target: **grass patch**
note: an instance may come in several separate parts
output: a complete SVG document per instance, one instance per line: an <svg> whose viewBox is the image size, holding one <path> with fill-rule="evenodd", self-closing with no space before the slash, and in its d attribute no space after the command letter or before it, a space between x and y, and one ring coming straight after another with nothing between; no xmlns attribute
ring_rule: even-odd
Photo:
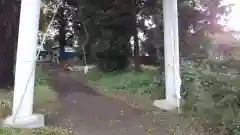
<svg viewBox="0 0 240 135"><path fill-rule="evenodd" d="M96 68L90 71L87 76L90 83L94 85L96 87L101 90L111 92L122 92L126 93L130 95L151 95L152 92L157 89L158 85L156 81L157 75L157 70L155 69L143 68L143 71L141 72L127 71L129 72L116 72L106 73L98 71Z"/></svg>
<svg viewBox="0 0 240 135"><path fill-rule="evenodd" d="M172 123L169 123L168 132L173 135L226 135L228 134L224 131L218 131L213 128L209 128L203 121L198 118L194 117L184 117L173 112L170 112L168 115L168 120Z"/></svg>
<svg viewBox="0 0 240 135"><path fill-rule="evenodd" d="M56 101L57 99L57 93L54 91L53 90L51 87L52 86L46 85L37 85L35 88L35 96L34 101L35 99L34 103L38 104L37 105L39 104L43 104Z"/></svg>
<svg viewBox="0 0 240 135"><path fill-rule="evenodd" d="M124 101L134 108L139 108L147 110L152 110L152 100L159 99L163 94L159 85L157 78L158 72L157 73L157 68L153 67L150 67L146 66L147 67L142 67L142 72L129 71L121 72L112 72L108 73L99 71L97 68L91 69L87 75L88 80L92 86L98 90L102 94L108 97Z"/></svg>
<svg viewBox="0 0 240 135"><path fill-rule="evenodd" d="M4 90L0 90L0 118L4 118L5 117L11 113L12 105L12 94L13 92L8 91Z"/></svg>
<svg viewBox="0 0 240 135"><path fill-rule="evenodd" d="M51 85L48 80L49 80L49 76L45 73L42 71L41 67L37 67L36 70L35 90L34 93L34 111L36 112L40 112L45 114L49 114L58 106L57 103L57 94L53 89ZM1 118L5 117L11 113L12 104L13 94L13 90L0 90L0 99L1 103L0 110L0 118Z"/></svg>
<svg viewBox="0 0 240 135"><path fill-rule="evenodd" d="M179 116L174 112L165 114L167 116L162 116L163 113L158 110L154 110L152 107L152 101L148 99L150 95L151 99L159 99L163 97L165 88L164 80L158 79L162 76L158 73L156 68L148 67L143 67L143 71L139 73L131 71L119 73L120 72L103 73L96 69L90 70L87 76L90 82L93 86L101 91L112 93L125 93L126 95L121 94L115 96L119 97L124 96L124 98L128 103L134 100L135 104L137 101L141 105L143 103L147 104L143 107L145 108L139 107L145 110L146 105L152 110L147 111L148 115L152 118L153 122L157 124L162 124L162 119L166 119L167 123L165 124L169 125L169 133L175 135L222 135L226 134L226 130L219 130L213 129L215 128L210 129L208 124L204 123L203 119L196 116L183 117L179 118ZM198 87L198 83L191 82L192 80L197 81L196 79L199 73L198 69L194 69L197 74L192 74L192 70L188 69L186 74L184 71L183 82L183 89L188 92L189 95L194 89L197 93L199 91L204 92L202 85L205 85L200 83L201 87ZM136 99L135 97L141 97L148 97L141 101L139 101L139 98ZM220 88L213 88L217 90L220 90ZM186 93L182 93L184 98ZM207 102L206 106L212 102ZM199 107L199 111L203 110L203 109ZM208 77L204 73L203 76ZM191 78L189 82L189 77L193 77ZM215 113L216 111L211 110ZM213 115L210 116L213 118Z"/></svg>
<svg viewBox="0 0 240 135"><path fill-rule="evenodd" d="M93 87L97 89L102 94L108 97L120 100L125 101L131 106L135 108L141 108L147 110L151 110L153 109L152 104L152 100L161 99L165 97L165 92L164 81L160 79L160 74L157 67L149 66L142 66L142 72L129 71L121 72L112 72L108 73L99 71L97 68L92 69L88 72L87 76L88 80L92 86Z"/></svg>
<svg viewBox="0 0 240 135"><path fill-rule="evenodd" d="M0 131L0 135L70 135L74 134L72 132L65 129L52 127L47 127L49 128L33 129L27 129L23 130L17 129L1 128Z"/></svg>
<svg viewBox="0 0 240 135"><path fill-rule="evenodd" d="M51 86L47 85L37 85L35 88L35 92L34 105L34 109L37 113L38 112L46 114L50 114L54 112L55 112L55 111L59 106L58 102L57 93L53 90Z"/></svg>
<svg viewBox="0 0 240 135"><path fill-rule="evenodd" d="M57 98L57 94L53 89L50 83L49 82L49 76L42 71L41 67L37 67L36 72L36 81L34 95L35 93L34 104L34 111L40 113L42 113L46 115L52 114L57 109L58 105ZM68 130L56 127L49 127L45 128L29 130L24 130L8 128L4 128L0 129L0 135L72 135L73 133ZM12 104L13 94L12 90L0 90L0 104L1 102L0 111L0 118L3 118L2 119L11 114Z"/></svg>
<svg viewBox="0 0 240 135"><path fill-rule="evenodd" d="M50 114L58 107L57 100L57 94L49 85L45 84L46 85L41 84L37 84L35 87L34 98L34 110L35 112L44 113L45 115ZM4 118L5 117L11 113L12 106L13 92L9 90L1 90L0 93L0 118Z"/></svg>

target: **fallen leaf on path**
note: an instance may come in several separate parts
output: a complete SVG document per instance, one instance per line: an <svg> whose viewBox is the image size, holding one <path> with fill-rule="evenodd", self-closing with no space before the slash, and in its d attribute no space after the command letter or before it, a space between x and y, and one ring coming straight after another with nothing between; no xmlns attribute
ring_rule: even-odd
<svg viewBox="0 0 240 135"><path fill-rule="evenodd" d="M124 115L124 111L122 109L120 115Z"/></svg>
<svg viewBox="0 0 240 135"><path fill-rule="evenodd" d="M148 135L151 135L153 133L152 129L147 129L146 131Z"/></svg>

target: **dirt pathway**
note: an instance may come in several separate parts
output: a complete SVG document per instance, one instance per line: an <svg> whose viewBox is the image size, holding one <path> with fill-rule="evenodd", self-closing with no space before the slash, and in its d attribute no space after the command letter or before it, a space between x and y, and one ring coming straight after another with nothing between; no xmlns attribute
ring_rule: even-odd
<svg viewBox="0 0 240 135"><path fill-rule="evenodd" d="M82 83L76 81L63 72L59 73L59 72L52 73L53 77L52 78L53 84L59 95L61 107L58 114L55 118L57 125L64 127L70 128L74 131L76 135L150 135L167 135L166 128L162 125L154 125L148 116L144 115L140 110L129 107L127 104L117 101L110 99L100 95L95 91ZM150 131L151 129L152 133L146 131Z"/></svg>

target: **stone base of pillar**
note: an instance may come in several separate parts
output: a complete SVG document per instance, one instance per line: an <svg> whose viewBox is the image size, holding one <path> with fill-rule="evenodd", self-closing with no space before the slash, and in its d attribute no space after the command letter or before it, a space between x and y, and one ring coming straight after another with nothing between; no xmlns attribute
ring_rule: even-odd
<svg viewBox="0 0 240 135"><path fill-rule="evenodd" d="M23 128L27 129L36 128L41 128L45 126L44 117L44 115L38 114L33 114L32 116L24 118L18 119L17 118L14 122L12 116L8 116L5 120L2 121L1 128Z"/></svg>
<svg viewBox="0 0 240 135"><path fill-rule="evenodd" d="M168 111L172 110L177 109L177 104L172 102L173 101L170 101L165 99L163 100L155 100L153 103L154 106L160 109Z"/></svg>

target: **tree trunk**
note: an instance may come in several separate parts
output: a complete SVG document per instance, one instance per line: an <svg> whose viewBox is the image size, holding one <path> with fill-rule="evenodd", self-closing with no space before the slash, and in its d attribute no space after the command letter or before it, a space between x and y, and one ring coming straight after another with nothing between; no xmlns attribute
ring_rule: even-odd
<svg viewBox="0 0 240 135"><path fill-rule="evenodd" d="M64 48L66 44L66 32L65 28L66 26L66 22L64 12L65 10L64 5L64 3L62 7L60 7L59 14L59 21L60 25L59 30L59 37L60 53L60 60L62 57L63 52L64 54Z"/></svg>
<svg viewBox="0 0 240 135"><path fill-rule="evenodd" d="M134 25L134 67L135 71L141 71L141 69L140 65L141 65L140 61L140 57L139 53L140 51L139 44L138 31L137 26L137 22L136 7L137 5L136 0L133 0L133 6L132 13L134 21L133 23Z"/></svg>
<svg viewBox="0 0 240 135"><path fill-rule="evenodd" d="M140 64L141 66L140 60L139 49L140 51L139 45L139 41L137 33L138 33L136 29L136 31L134 37L134 60L135 70L137 71L141 71L141 69Z"/></svg>
<svg viewBox="0 0 240 135"><path fill-rule="evenodd" d="M14 83L14 72L15 54L15 49L17 45L18 31L20 9L19 4L20 6L20 3L15 1L16 0L0 0L1 1L0 6L0 33L0 88L7 88L8 86L12 86Z"/></svg>

